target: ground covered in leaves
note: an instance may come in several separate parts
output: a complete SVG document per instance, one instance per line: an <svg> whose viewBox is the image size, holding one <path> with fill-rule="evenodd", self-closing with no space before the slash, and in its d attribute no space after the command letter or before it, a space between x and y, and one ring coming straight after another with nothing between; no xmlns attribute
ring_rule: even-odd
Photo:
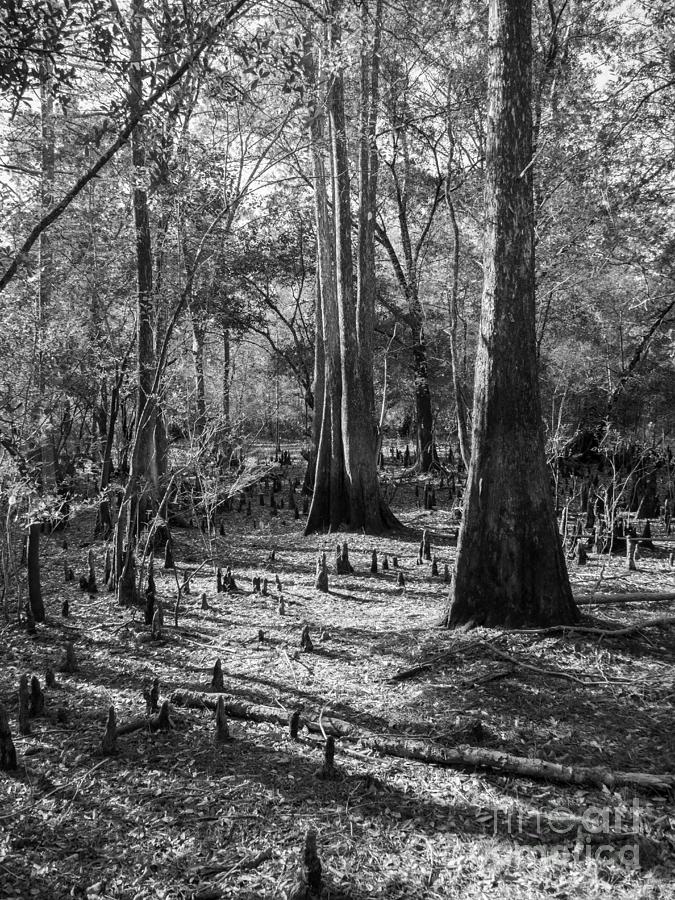
<svg viewBox="0 0 675 900"><path fill-rule="evenodd" d="M315 828L326 898L672 898L675 894L675 804L672 792L555 784L491 770L443 768L375 753L356 740L336 740L336 779L321 779L324 739L301 728L298 741L280 724L229 719L230 741L215 743L213 711L172 706L169 732L139 730L118 739L118 754L104 757L100 749L109 707L114 705L118 726L145 714L144 691L158 678L162 700L176 691L209 691L215 660L220 658L227 696L316 720L345 719L369 733L429 739L442 746L468 744L556 762L649 773L675 773L675 629L652 627L621 637L584 633L448 632L437 627L447 594L442 571L453 564L457 524L450 510L421 511L410 488L398 490L396 511L410 530L401 536L381 539L351 535L302 537L302 524L286 511L233 512L223 517L223 534L174 529L174 556L181 575L199 568L173 626L176 577L156 563L155 576L166 619L160 641L150 641L142 610L120 608L102 586L92 597L63 580L64 562L85 573L88 548L94 546L100 581L105 544L91 542L94 512L83 507L64 534L43 543L42 576L48 621L32 636L11 621L0 628L0 701L7 707L19 759L18 772L0 774L0 898L289 898L296 880L305 833ZM570 563L575 592L675 591L675 570L668 565L668 538L655 528L656 551L643 553L630 573L624 559L590 556L586 567ZM675 602L585 606L583 624L608 630L675 613ZM31 734L18 735L17 686L21 674L43 678L48 665L56 672L57 686L46 689L46 715L31 720ZM431 563L416 564L422 528L429 528L440 576L431 576ZM336 576L334 564L336 538L348 540L354 575ZM316 555L325 549L329 559L329 593L314 589ZM231 566L238 591L216 594L215 566ZM79 669L70 675L59 671L65 641L73 641ZM268 596L252 592L253 576L268 577ZM307 624L314 651L301 651L300 635ZM378 552L379 572L370 573L372 549ZM396 555L406 584L397 585ZM67 596L71 615L60 615Z"/></svg>

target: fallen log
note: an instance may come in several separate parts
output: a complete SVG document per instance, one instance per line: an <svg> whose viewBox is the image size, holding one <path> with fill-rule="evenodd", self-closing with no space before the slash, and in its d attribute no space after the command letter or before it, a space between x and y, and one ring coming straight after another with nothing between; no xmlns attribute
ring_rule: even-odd
<svg viewBox="0 0 675 900"><path fill-rule="evenodd" d="M575 598L575 602L579 606L607 605L627 603L650 602L671 602L675 601L675 592L625 592L625 593L590 595L581 595Z"/></svg>
<svg viewBox="0 0 675 900"><path fill-rule="evenodd" d="M480 767L530 778L577 784L589 784L611 788L622 786L629 786L658 791L669 790L675 786L675 775L616 771L603 767L568 766L539 759L518 756L501 751L464 745L450 748L439 746L427 741L372 737L362 740L362 745L384 755L413 760L445 767Z"/></svg>
<svg viewBox="0 0 675 900"><path fill-rule="evenodd" d="M630 786L648 791L663 791L675 788L675 775L616 771L603 767L568 766L535 758L517 756L503 751L462 744L454 747L443 746L432 741L376 734L347 721L321 715L320 720L303 719L302 723L310 732L330 735L357 742L363 747L384 755L450 768L482 768L518 776L566 783L613 787ZM243 702L225 698L223 705L227 716L259 722L269 722L287 728L288 714L280 708ZM215 711L217 698L211 695L194 692L174 692L170 698L172 705Z"/></svg>
<svg viewBox="0 0 675 900"><path fill-rule="evenodd" d="M170 697L171 705L197 709L216 710L219 696L223 696L225 713L228 717L253 721L278 724L284 728L288 727L289 713L280 707L261 705L244 702L226 696L187 691L176 691ZM320 721L312 721L301 717L301 723L312 733L331 735L335 737L357 737L364 732L358 727L347 721L323 715Z"/></svg>

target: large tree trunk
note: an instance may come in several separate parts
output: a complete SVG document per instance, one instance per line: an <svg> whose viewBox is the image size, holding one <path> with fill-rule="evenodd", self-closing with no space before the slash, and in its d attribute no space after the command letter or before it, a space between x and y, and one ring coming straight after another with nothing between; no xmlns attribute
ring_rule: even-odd
<svg viewBox="0 0 675 900"><path fill-rule="evenodd" d="M317 216L317 235L321 281L322 319L326 368L324 401L316 457L315 485L306 532L344 525L372 533L381 532L398 524L381 497L376 467L373 410L372 370L365 376L359 362L360 340L372 341L372 334L365 334L373 326L368 312L364 307L359 336L354 288L351 233L350 185L346 142L343 73L338 71L331 74L328 93L330 139L330 166L333 191L333 221L329 221L322 151L323 123L317 103L313 112L310 136L315 176L315 205ZM330 25L331 50L338 51L340 43L340 29L337 20ZM311 48L306 54L306 68L314 84ZM334 3L333 11L337 16L339 3Z"/></svg>
<svg viewBox="0 0 675 900"><path fill-rule="evenodd" d="M306 533L342 524L347 514L344 485L344 460L341 421L341 386L339 327L336 295L335 248L335 233L326 189L327 179L325 164L325 115L315 90L310 129L310 136L314 181L314 201L317 237L317 260L318 264L316 320L317 366L322 359L325 369L319 382L322 386L321 397L316 394L316 378L313 432L313 445L311 461L314 467L312 500L306 527ZM316 84L311 39L308 35L305 42L305 70L311 85Z"/></svg>
<svg viewBox="0 0 675 900"><path fill-rule="evenodd" d="M473 444L453 588L446 622L450 625L478 624L490 626L545 625L574 622L579 614L573 600L555 519L545 458L536 363L532 170L531 143L531 0L489 0L489 50L485 273L475 381Z"/></svg>

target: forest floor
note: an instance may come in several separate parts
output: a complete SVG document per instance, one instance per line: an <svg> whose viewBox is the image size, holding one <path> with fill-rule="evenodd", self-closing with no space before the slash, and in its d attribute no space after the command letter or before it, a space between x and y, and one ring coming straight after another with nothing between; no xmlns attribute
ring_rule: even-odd
<svg viewBox="0 0 675 900"><path fill-rule="evenodd" d="M67 531L43 542L42 581L48 621L32 636L12 622L0 627L0 701L8 709L20 766L15 773L0 773L0 898L288 898L295 883L306 830L315 828L326 898L670 898L675 897L675 800L672 791L555 783L488 768L449 768L379 754L356 740L336 740L336 779L321 779L324 739L303 729L295 741L282 724L229 719L230 741L214 743L214 712L171 706L172 730L152 733L146 728L118 738L118 754L104 757L100 749L109 707L114 706L119 726L146 713L143 692L158 677L162 700L176 691L208 691L216 658L221 660L227 697L277 708L283 717L298 708L307 719L346 719L368 733L429 740L440 746L467 744L572 766L603 766L613 770L675 774L675 629L652 627L621 637L579 632L536 634L491 631L451 632L438 627L447 594L442 567L454 563L456 522L450 510L420 511L410 488L398 492L395 510L410 531L388 538L347 535L354 575L336 577L333 564L336 535L302 538L302 521L254 508L256 528L243 512L223 516L224 536L174 529L174 555L178 568L195 570L205 559L232 568L239 591L218 594L211 564L198 572L173 624L176 577L156 563L155 576L165 615L162 640L149 641L142 610L121 609L103 588L91 597L63 579L64 562L85 573L88 548L94 546L100 581L105 544L91 543L94 515L90 507L76 512ZM643 553L630 573L624 558L590 557L585 568L569 562L575 592L675 591L675 569L669 567L665 536L656 528L656 551ZM583 606L583 624L607 630L675 613L675 602ZM20 675L44 677L47 665L56 672L57 686L46 689L46 715L31 720L31 734L18 735L17 686ZM428 527L442 577L431 577L430 564L416 565L421 529ZM398 587L396 569L370 574L371 550L397 557L406 585ZM314 589L315 559L324 548L329 558L329 593ZM65 641L73 641L80 670L70 675L59 671ZM252 593L251 577L268 576L269 597ZM309 626L314 652L299 650L304 625ZM392 676L419 664L422 670L397 682ZM280 578L286 614L280 615L275 575ZM60 615L67 596L71 615Z"/></svg>

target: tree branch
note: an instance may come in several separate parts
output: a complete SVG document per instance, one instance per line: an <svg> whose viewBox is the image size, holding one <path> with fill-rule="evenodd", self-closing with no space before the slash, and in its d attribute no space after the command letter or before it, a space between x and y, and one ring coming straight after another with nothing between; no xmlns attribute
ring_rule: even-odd
<svg viewBox="0 0 675 900"><path fill-rule="evenodd" d="M217 36L223 26L229 22L245 7L249 0L237 0L229 11L214 25L209 28L206 34L194 49L168 79L153 92L140 106L136 114L131 116L119 133L117 138L62 198L32 229L0 279L0 293L15 275L19 267L41 234L59 218L86 186L111 159L128 140L136 127L145 115L171 88L177 84L210 44Z"/></svg>

